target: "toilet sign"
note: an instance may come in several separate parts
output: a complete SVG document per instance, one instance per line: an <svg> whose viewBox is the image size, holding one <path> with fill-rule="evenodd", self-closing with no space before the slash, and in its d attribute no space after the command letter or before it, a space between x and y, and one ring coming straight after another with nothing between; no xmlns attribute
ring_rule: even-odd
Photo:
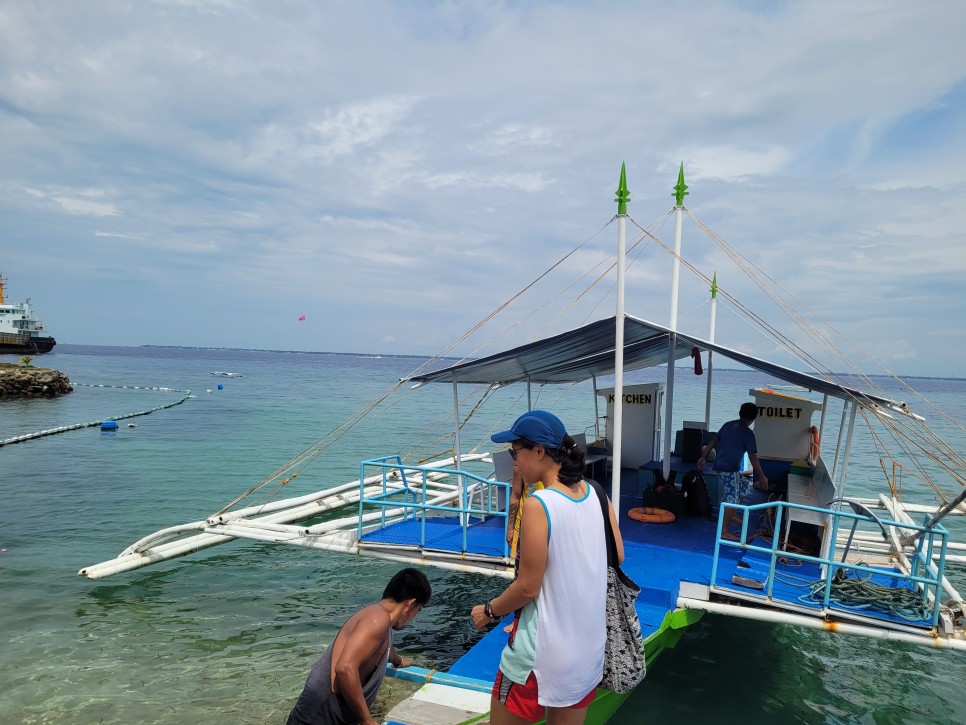
<svg viewBox="0 0 966 725"><path fill-rule="evenodd" d="M765 388L748 390L758 408L758 416L755 421L754 427L759 457L791 461L808 458L811 441L810 429L812 414L822 409L822 404L803 398Z"/></svg>

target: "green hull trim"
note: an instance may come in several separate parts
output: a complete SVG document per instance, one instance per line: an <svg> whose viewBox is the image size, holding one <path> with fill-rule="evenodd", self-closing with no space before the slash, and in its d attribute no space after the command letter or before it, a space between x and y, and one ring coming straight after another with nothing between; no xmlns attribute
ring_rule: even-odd
<svg viewBox="0 0 966 725"><path fill-rule="evenodd" d="M686 628L698 622L705 613L700 610L676 609L667 613L660 627L645 640L644 647L647 666L651 668L659 656L666 650L675 647ZM630 696L633 691L621 694L599 689L597 695L589 708L584 725L604 725ZM546 720L541 720L540 724L545 724Z"/></svg>

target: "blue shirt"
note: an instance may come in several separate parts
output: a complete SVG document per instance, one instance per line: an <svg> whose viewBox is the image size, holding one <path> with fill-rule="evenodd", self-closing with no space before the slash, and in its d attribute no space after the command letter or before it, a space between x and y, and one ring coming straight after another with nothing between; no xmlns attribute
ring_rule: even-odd
<svg viewBox="0 0 966 725"><path fill-rule="evenodd" d="M741 468L742 460L745 453L757 454L757 449L755 433L739 419L725 423L717 433L716 456L714 463L714 470L720 472L738 472Z"/></svg>

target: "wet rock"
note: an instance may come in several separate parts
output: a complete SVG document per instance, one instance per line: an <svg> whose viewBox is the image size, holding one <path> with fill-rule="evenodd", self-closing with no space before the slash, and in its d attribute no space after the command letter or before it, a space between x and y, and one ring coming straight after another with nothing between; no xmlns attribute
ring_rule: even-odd
<svg viewBox="0 0 966 725"><path fill-rule="evenodd" d="M27 367L14 365L0 365L0 397L7 396L34 397L54 397L74 391L67 374L56 370L44 368Z"/></svg>

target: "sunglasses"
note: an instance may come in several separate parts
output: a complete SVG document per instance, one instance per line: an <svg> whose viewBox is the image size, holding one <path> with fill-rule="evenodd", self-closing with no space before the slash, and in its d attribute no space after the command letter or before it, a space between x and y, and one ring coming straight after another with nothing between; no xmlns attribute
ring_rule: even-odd
<svg viewBox="0 0 966 725"><path fill-rule="evenodd" d="M527 450L532 449L532 446L522 445L516 448L512 447L508 447L508 451L512 460L516 462L518 452L522 450Z"/></svg>

